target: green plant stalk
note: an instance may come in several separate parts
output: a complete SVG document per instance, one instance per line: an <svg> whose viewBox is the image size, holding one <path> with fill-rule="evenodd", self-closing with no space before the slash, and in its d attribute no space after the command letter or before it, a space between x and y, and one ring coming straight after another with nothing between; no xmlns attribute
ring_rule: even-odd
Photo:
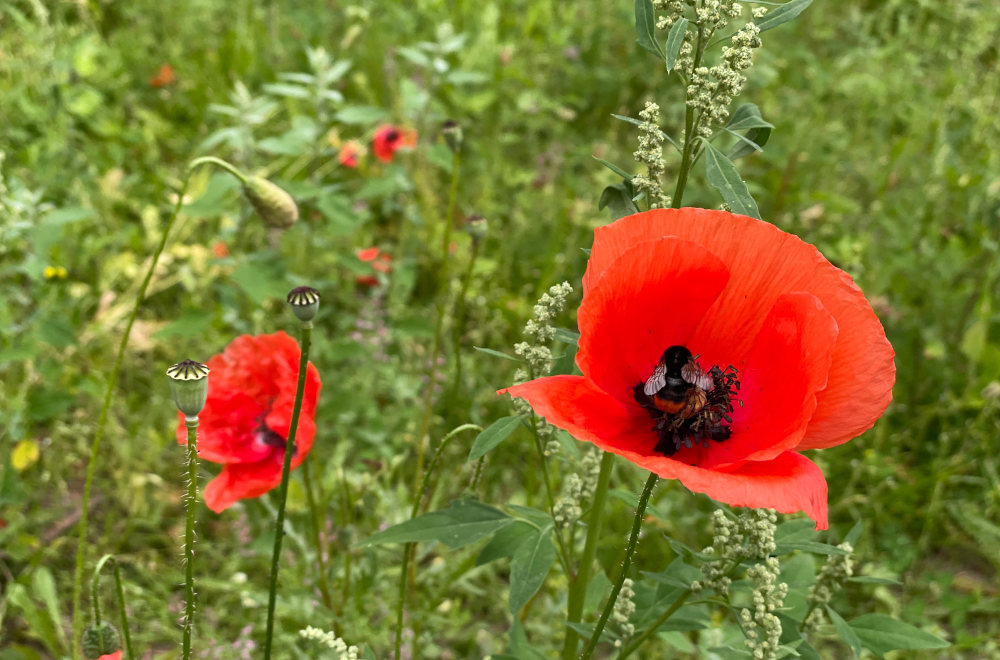
<svg viewBox="0 0 1000 660"><path fill-rule="evenodd" d="M395 659L399 660L401 655L402 641L403 616L405 608L410 557L415 547L415 543L407 543L404 547L403 557L400 575L396 614L397 622L394 643ZM412 505L410 515L411 520L417 516L425 491L428 486L431 474L439 461L441 455L451 439L463 431L472 430L482 432L483 428L474 424L463 424L448 433L437 446L426 471L423 475Z"/></svg>
<svg viewBox="0 0 1000 660"><path fill-rule="evenodd" d="M533 432L534 443L542 469L543 479L546 489L548 513L555 520L554 509L555 499L546 457L539 433L537 416L532 414L530 418ZM554 529L554 533L557 543L558 556L561 564L567 576L571 574L571 565L569 553L567 549L560 529Z"/></svg>
<svg viewBox="0 0 1000 660"><path fill-rule="evenodd" d="M191 640L195 607L194 574L194 532L198 494L197 479L197 437L198 417L185 417L185 425L187 429L187 473L188 483L187 495L185 499L186 517L185 540L185 615L183 631L183 659L188 660L191 656Z"/></svg>
<svg viewBox="0 0 1000 660"><path fill-rule="evenodd" d="M127 653L127 660L134 660L136 656L133 650L127 615L123 585L120 572L120 568L117 562L114 562L113 570L121 619L121 627Z"/></svg>
<svg viewBox="0 0 1000 660"><path fill-rule="evenodd" d="M144 278L137 292L134 304L124 330L112 368L105 385L105 396L94 433L85 479L81 508L81 516L78 528L72 600L72 657L76 660L81 656L80 643L83 630L83 619L80 607L81 601L84 565L86 560L86 540L90 500L97 459L100 452L112 397L121 367L125 350L139 309L171 230L183 204L193 169L197 166L198 161L193 161L189 166L175 204L169 217Z"/></svg>
<svg viewBox="0 0 1000 660"><path fill-rule="evenodd" d="M211 164L222 168L235 177L242 183L246 183L246 178L244 174L233 165L219 158L208 156L193 159L189 166L189 171L203 164Z"/></svg>
<svg viewBox="0 0 1000 660"><path fill-rule="evenodd" d="M672 208L680 208L692 162L692 156L697 139L692 134L695 124L695 112L693 107L686 105L684 144L681 163L677 181L672 201ZM700 26L699 28L693 65L694 70L699 67L705 48L705 40L706 36Z"/></svg>
<svg viewBox="0 0 1000 660"><path fill-rule="evenodd" d="M328 609L332 609L332 599L329 586L325 556L325 545L321 541L321 531L322 517L316 502L310 474L309 462L304 462L302 466L304 483L312 520L313 534L313 540L320 574L319 579L319 586L323 603Z"/></svg>
<svg viewBox="0 0 1000 660"><path fill-rule="evenodd" d="M432 351L429 356L428 381L425 388L421 424L417 440L418 444L416 467L414 478L414 488L418 488L423 472L432 412L434 382L437 374L437 359L442 342L444 316L447 308L446 301L449 292L448 279L449 247L458 192L460 167L460 151L453 153L452 176L445 222L442 235L440 278L445 288L438 306Z"/></svg>
<svg viewBox="0 0 1000 660"><path fill-rule="evenodd" d="M593 496L583 554L581 558L577 574L571 578L567 609L567 623L577 623L581 621L585 598L590 579L603 517L603 512L615 455L609 452L603 452L597 484ZM580 633L567 625L562 654L563 660L571 660L575 657Z"/></svg>
<svg viewBox="0 0 1000 660"><path fill-rule="evenodd" d="M284 525L288 486L292 459L295 452L295 440L302 403L311 341L312 322L306 322L301 325L302 344L300 356L298 378L289 433L285 449L279 493L279 499L275 531L274 547L272 556L269 587L268 611L265 642L265 660L269 660L271 655L280 553L284 534Z"/></svg>
<svg viewBox="0 0 1000 660"><path fill-rule="evenodd" d="M612 611L624 581L628 573L637 543L639 534L645 511L653 489L659 478L657 474L651 473L640 496L634 519L631 533L623 562L618 576L600 617L586 647L580 656L580 660L589 660L600 639L601 634Z"/></svg>
<svg viewBox="0 0 1000 660"><path fill-rule="evenodd" d="M459 295L455 305L453 337L453 354L455 362L454 380L452 386L453 394L458 392L461 386L462 371L461 342L464 326L466 310L466 299L476 261L478 257L481 240L473 239L472 244L472 251L463 275Z"/></svg>
<svg viewBox="0 0 1000 660"><path fill-rule="evenodd" d="M99 626L102 621L100 606L99 589L99 585L100 573L103 567L109 560L113 562L113 556L109 554L104 554L95 566L92 578L91 589L91 594L94 625Z"/></svg>

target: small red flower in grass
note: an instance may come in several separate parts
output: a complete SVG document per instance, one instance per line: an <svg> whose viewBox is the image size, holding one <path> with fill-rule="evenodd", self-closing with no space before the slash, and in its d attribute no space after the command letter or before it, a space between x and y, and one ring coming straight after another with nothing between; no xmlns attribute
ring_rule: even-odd
<svg viewBox="0 0 1000 660"><path fill-rule="evenodd" d="M380 252L376 246L364 249L360 249L355 253L359 260L366 263L370 263L373 270L378 273L388 274L391 270L392 258L390 254ZM378 276L373 274L371 275L358 275L355 281L359 284L367 286L375 286L379 284Z"/></svg>
<svg viewBox="0 0 1000 660"><path fill-rule="evenodd" d="M361 145L356 141L352 140L345 143L340 149L338 155L338 160L341 165L350 168L358 168L359 160L361 153Z"/></svg>
<svg viewBox="0 0 1000 660"><path fill-rule="evenodd" d="M870 428L889 405L895 375L894 354L881 325L859 288L813 247L767 223L727 212L688 208L650 211L625 218L598 229L583 282L583 300L578 313L580 336L576 361L583 375L546 377L501 390L523 399L551 423L666 478L677 478L689 489L733 505L776 509L785 513L804 511L821 530L827 528L827 485L821 470L799 451L840 445Z"/></svg>
<svg viewBox="0 0 1000 660"><path fill-rule="evenodd" d="M373 150L375 155L380 161L388 163L393 160L395 152L400 149L411 149L416 146L417 136L416 131L404 129L393 125L382 125L375 130L373 137Z"/></svg>
<svg viewBox="0 0 1000 660"><path fill-rule="evenodd" d="M155 88L160 88L172 85L176 82L176 76L171 66L165 63L160 68L156 74L150 78L150 85Z"/></svg>
<svg viewBox="0 0 1000 660"><path fill-rule="evenodd" d="M99 656L98 660L122 660L122 652L123 651L119 650L112 653Z"/></svg>
<svg viewBox="0 0 1000 660"><path fill-rule="evenodd" d="M296 341L282 331L271 335L241 336L233 340L222 353L211 358L207 363L211 373L206 404L199 416L198 451L200 459L223 464L222 472L205 488L205 503L212 510L219 513L241 499L257 497L279 485L286 442L289 432L297 382L300 349ZM321 381L316 367L309 362L292 464L294 470L310 451L316 430L314 417ZM187 432L180 414L177 432L178 443L186 444Z"/></svg>

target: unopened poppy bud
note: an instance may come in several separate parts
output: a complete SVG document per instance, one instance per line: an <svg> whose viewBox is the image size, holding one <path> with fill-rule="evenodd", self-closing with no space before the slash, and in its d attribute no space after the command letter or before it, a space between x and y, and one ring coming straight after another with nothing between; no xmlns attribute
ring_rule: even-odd
<svg viewBox="0 0 1000 660"><path fill-rule="evenodd" d="M113 626L106 622L96 625L92 625L84 631L81 644L84 656L88 660L96 660L104 655L115 653L121 649L119 634Z"/></svg>
<svg viewBox="0 0 1000 660"><path fill-rule="evenodd" d="M320 298L319 292L310 287L303 286L291 290L286 299L296 317L304 323L310 323L315 316L318 310Z"/></svg>
<svg viewBox="0 0 1000 660"><path fill-rule="evenodd" d="M442 124L441 131L442 135L449 149L454 153L458 152L461 147L463 139L463 132L461 126L453 120L447 120Z"/></svg>
<svg viewBox="0 0 1000 660"><path fill-rule="evenodd" d="M196 418L203 408L207 397L209 368L205 365L189 359L173 365L166 372L170 380L170 385L173 398L178 409L186 416L190 418Z"/></svg>
<svg viewBox="0 0 1000 660"><path fill-rule="evenodd" d="M246 178L243 184L243 192L260 216L269 227L280 229L286 229L294 225L298 218L298 207L290 194L274 183L262 177L251 176Z"/></svg>
<svg viewBox="0 0 1000 660"><path fill-rule="evenodd" d="M484 216L476 214L467 218L465 229L472 239L477 242L485 238L488 232L488 222Z"/></svg>

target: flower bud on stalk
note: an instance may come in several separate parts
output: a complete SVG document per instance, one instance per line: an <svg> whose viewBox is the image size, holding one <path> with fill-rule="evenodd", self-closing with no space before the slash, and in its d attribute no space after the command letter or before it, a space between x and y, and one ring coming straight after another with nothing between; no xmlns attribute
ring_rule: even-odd
<svg viewBox="0 0 1000 660"><path fill-rule="evenodd" d="M476 214L468 217L466 222L465 229L474 242L478 243L484 239L488 232L488 222L484 216Z"/></svg>
<svg viewBox="0 0 1000 660"><path fill-rule="evenodd" d="M441 132L447 146L453 153L457 153L461 148L463 140L463 132L461 126L453 120L449 119L442 123Z"/></svg>
<svg viewBox="0 0 1000 660"><path fill-rule="evenodd" d="M178 409L188 418L196 418L203 408L207 397L209 368L205 365L189 359L173 365L166 372L170 380L171 392Z"/></svg>
<svg viewBox="0 0 1000 660"><path fill-rule="evenodd" d="M81 642L84 657L88 660L96 660L104 655L115 653L121 649L119 634L113 626L106 622L90 626L84 632Z"/></svg>
<svg viewBox="0 0 1000 660"><path fill-rule="evenodd" d="M290 194L274 183L262 177L256 176L249 176L243 183L243 190L244 194L267 225L272 228L281 229L286 229L294 225L298 218L298 207Z"/></svg>
<svg viewBox="0 0 1000 660"><path fill-rule="evenodd" d="M310 324L309 327L318 310L320 298L319 292L310 287L305 286L298 287L290 291L286 299L296 317L304 324Z"/></svg>

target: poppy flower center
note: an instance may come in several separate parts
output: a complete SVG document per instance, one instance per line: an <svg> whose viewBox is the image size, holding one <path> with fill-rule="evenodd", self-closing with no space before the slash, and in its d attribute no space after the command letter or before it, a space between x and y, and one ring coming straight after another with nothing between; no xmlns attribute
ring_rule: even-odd
<svg viewBox="0 0 1000 660"><path fill-rule="evenodd" d="M647 380L636 384L633 388L634 399L655 420L652 430L657 433L658 443L653 450L666 456L671 456L681 449L700 444L707 448L710 440L720 442L730 438L733 406L733 401L740 389L737 370L731 365L723 369L714 364L706 373L697 363L696 358L685 346L675 345L666 349Z"/></svg>
<svg viewBox="0 0 1000 660"><path fill-rule="evenodd" d="M259 424L254 433L255 441L265 446L279 448L283 451L287 444L287 439L280 434L269 427L265 421L266 416L270 409L267 410L258 417ZM295 451L297 454L297 446Z"/></svg>
<svg viewBox="0 0 1000 660"><path fill-rule="evenodd" d="M386 142L390 144L394 143L400 139L400 133L396 130L390 130L386 135Z"/></svg>

